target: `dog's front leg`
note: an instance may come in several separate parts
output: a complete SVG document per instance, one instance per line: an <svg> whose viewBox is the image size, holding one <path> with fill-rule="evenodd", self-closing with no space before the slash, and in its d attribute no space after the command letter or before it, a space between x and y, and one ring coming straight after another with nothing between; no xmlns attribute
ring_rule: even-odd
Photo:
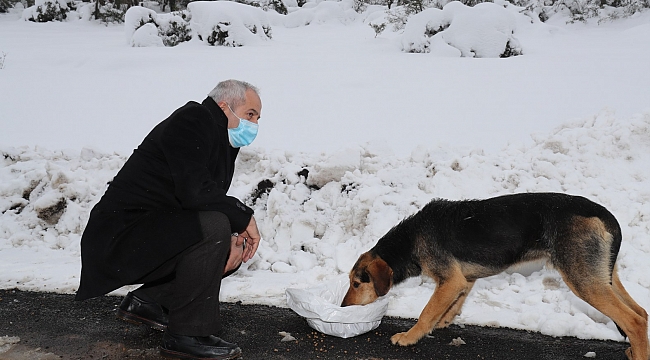
<svg viewBox="0 0 650 360"><path fill-rule="evenodd" d="M452 277L441 283L439 283L416 323L411 329L406 332L398 333L391 337L391 343L403 346L412 345L416 343L427 334L431 332L444 315L449 312L464 294L469 285L467 281L460 271L456 271Z"/></svg>
<svg viewBox="0 0 650 360"><path fill-rule="evenodd" d="M439 329L448 327L453 321L456 316L460 314L463 305L475 282L476 281L469 281L467 286L461 293L458 299L453 304L451 308L446 312L438 323L434 327L435 329Z"/></svg>

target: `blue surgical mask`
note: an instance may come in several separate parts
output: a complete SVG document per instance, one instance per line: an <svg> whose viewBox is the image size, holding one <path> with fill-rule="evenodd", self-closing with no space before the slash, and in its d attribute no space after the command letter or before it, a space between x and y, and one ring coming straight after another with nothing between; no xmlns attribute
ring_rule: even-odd
<svg viewBox="0 0 650 360"><path fill-rule="evenodd" d="M259 125L250 121L240 118L234 113L228 104L227 105L231 111L239 120L239 125L235 128L229 128L228 131L229 141L232 147L239 148L245 146L250 145L256 137L258 130Z"/></svg>

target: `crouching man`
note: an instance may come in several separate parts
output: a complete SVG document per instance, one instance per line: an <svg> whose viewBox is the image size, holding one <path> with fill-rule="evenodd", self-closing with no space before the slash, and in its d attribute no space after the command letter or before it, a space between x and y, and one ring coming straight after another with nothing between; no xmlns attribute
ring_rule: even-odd
<svg viewBox="0 0 650 360"><path fill-rule="evenodd" d="M164 332L160 353L166 357L188 359L232 359L242 355L239 347L218 337L220 332L219 295L222 277L229 275L254 256L261 239L252 210L237 199L226 194L231 183L239 148L250 144L256 136L261 112L261 102L257 88L245 82L234 80L220 82L201 103L191 101L178 109L149 133L110 183L105 193L92 210L81 241L82 268L80 285L75 300L83 300L103 295L128 284L143 284L139 288L127 294L119 307L117 316L128 321L147 325Z"/></svg>

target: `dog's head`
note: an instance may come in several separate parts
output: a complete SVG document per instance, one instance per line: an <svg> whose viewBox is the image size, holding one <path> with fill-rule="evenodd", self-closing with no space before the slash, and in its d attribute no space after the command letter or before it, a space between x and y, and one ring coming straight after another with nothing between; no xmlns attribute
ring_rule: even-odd
<svg viewBox="0 0 650 360"><path fill-rule="evenodd" d="M388 292L392 285L393 271L385 261L379 257L368 252L361 255L353 267L349 275L350 281L350 287L342 302L341 306L356 305L363 305L368 304L374 301L379 297L384 295Z"/></svg>

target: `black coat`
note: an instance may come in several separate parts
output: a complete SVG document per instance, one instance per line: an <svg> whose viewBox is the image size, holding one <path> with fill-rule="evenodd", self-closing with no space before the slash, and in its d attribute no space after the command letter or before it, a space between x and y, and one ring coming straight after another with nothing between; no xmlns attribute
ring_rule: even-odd
<svg viewBox="0 0 650 360"><path fill-rule="evenodd" d="M177 110L153 129L134 152L115 177L101 199L93 208L81 241L82 272L80 286L75 300L82 300L102 295L128 284L134 284L139 279L187 248L201 240L202 234L198 215L198 211L219 211L228 216L233 232L244 232L254 211L226 193L232 180L238 149L230 146L227 133L227 117L210 97L201 103L189 102Z"/></svg>

